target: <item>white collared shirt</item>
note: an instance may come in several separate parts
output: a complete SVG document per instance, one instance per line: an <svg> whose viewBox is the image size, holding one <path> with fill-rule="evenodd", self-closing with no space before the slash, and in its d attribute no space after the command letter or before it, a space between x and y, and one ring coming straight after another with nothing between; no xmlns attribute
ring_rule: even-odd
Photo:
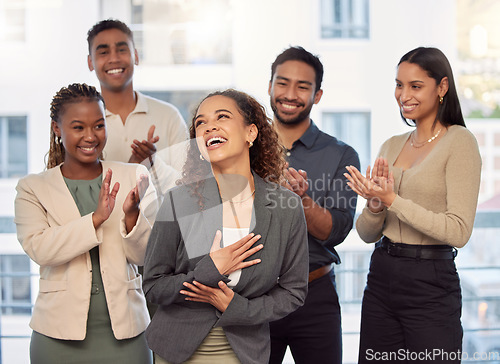
<svg viewBox="0 0 500 364"><path fill-rule="evenodd" d="M132 152L131 146L134 139L146 140L150 125L156 125L154 136L159 136L159 140L156 144L157 150L154 160L154 171L146 160L144 163L150 170L157 191L161 194L175 185L175 181L180 177L180 172L185 162L188 134L186 125L179 111L171 104L142 94L136 91L137 99L136 107L128 116L124 124L119 115L106 110L106 121L108 133L108 138L103 154L105 160L128 162Z"/></svg>

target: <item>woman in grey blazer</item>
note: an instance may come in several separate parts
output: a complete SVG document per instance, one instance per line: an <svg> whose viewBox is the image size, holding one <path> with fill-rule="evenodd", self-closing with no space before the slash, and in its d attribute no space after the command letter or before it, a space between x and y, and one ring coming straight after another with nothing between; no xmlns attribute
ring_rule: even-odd
<svg viewBox="0 0 500 364"><path fill-rule="evenodd" d="M308 262L306 227L300 197L279 186L285 164L278 140L264 109L255 99L239 91L228 90L208 95L199 106L190 129L192 140L180 185L167 193L151 234L145 258L143 287L148 300L159 306L146 333L148 343L158 363L267 363L270 351L269 322L285 316L303 304L307 292Z"/></svg>

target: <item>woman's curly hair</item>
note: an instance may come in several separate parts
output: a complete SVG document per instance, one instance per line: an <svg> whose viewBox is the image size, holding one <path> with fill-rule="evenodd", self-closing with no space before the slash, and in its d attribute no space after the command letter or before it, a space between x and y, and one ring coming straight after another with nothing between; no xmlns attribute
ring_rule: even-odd
<svg viewBox="0 0 500 364"><path fill-rule="evenodd" d="M210 162L200 159L200 152L195 140L196 136L195 123L196 112L203 101L214 96L225 96L235 101L238 109L247 125L255 124L258 130L258 135L249 151L250 155L250 167L259 176L267 181L279 183L284 179L283 172L285 166L284 151L278 140L278 135L272 125L272 121L268 118L264 108L259 102L249 95L243 92L232 89L228 89L224 91L218 91L211 93L202 100L196 109L189 129L191 141L187 154L187 159L182 172L182 176L177 184L184 184L193 186L194 194L199 195L199 190L202 185L205 178L211 171Z"/></svg>

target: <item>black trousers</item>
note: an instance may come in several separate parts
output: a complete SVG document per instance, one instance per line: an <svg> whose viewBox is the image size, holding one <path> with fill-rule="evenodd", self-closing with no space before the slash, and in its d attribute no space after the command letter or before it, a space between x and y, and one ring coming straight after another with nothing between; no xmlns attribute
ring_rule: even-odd
<svg viewBox="0 0 500 364"><path fill-rule="evenodd" d="M335 282L335 276L332 269L330 273L309 283L307 296L304 305L281 320L270 323L271 335L271 354L269 364L281 364L288 345L296 364L340 364L342 360L342 348L340 307Z"/></svg>
<svg viewBox="0 0 500 364"><path fill-rule="evenodd" d="M424 362L441 363L460 363L463 332L460 319L461 315L461 292L459 279L453 259L426 260L391 256L382 248L378 246L372 254L367 283L363 296L360 340L359 363L420 363Z"/></svg>

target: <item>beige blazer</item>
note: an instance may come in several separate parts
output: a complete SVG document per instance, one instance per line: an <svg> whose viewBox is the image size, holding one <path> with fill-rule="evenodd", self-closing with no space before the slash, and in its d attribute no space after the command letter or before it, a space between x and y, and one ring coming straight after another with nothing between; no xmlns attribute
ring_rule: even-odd
<svg viewBox="0 0 500 364"><path fill-rule="evenodd" d="M126 234L122 205L129 191L135 186L137 177L148 172L144 166L140 165L103 161L103 176L109 167L113 171L112 184L119 181L120 187L117 195L115 207L109 219L96 230L92 224L92 213L82 217L64 180L59 166L38 174L27 175L18 182L15 203L15 219L18 239L26 253L40 266L39 292L33 311L30 327L41 334L58 339L83 340L85 336L90 299L92 274L89 250L99 245L101 271L113 333L118 340L134 337L144 331L150 321L142 288L142 279L137 270L137 265L142 265L148 239L157 210L156 192L151 182L141 203L141 212L136 225L130 233Z"/></svg>

